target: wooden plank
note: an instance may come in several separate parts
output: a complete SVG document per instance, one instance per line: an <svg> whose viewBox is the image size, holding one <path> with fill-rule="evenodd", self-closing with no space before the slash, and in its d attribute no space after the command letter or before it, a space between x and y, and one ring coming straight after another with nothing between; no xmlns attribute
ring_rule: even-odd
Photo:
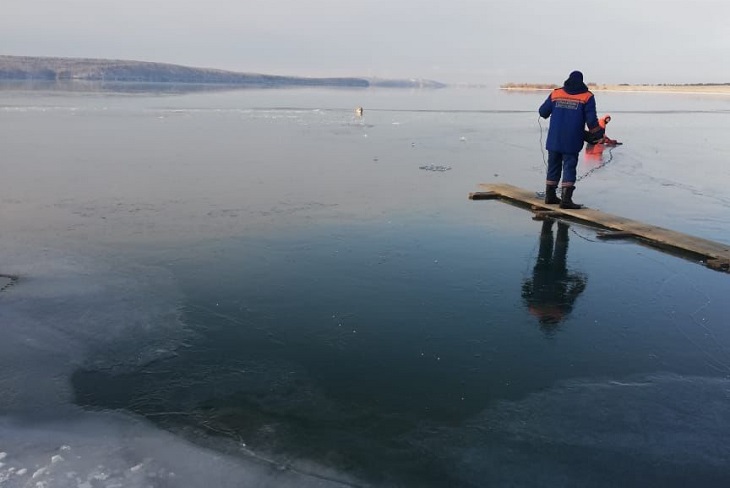
<svg viewBox="0 0 730 488"><path fill-rule="evenodd" d="M559 216L562 214L561 213L552 209L531 208L533 209L531 209L535 214L539 214L543 216Z"/></svg>
<svg viewBox="0 0 730 488"><path fill-rule="evenodd" d="M709 268L720 271L730 272L730 261L721 259L708 259L706 264Z"/></svg>
<svg viewBox="0 0 730 488"><path fill-rule="evenodd" d="M487 200L496 199L500 197L499 193L491 192L469 192L469 199L474 200Z"/></svg>
<svg viewBox="0 0 730 488"><path fill-rule="evenodd" d="M480 184L480 188L485 191L498 194L501 199L538 210L556 212L562 216L581 221L613 231L643 239L648 243L658 247L663 247L695 254L708 259L708 265L713 260L713 268L725 270L727 264L730 260L730 245L701 238L664 228L640 222L585 207L581 209L563 209L556 205L548 205L533 192L506 184Z"/></svg>
<svg viewBox="0 0 730 488"><path fill-rule="evenodd" d="M541 221L546 220L552 218L559 217L561 214L552 210L548 210L542 209L532 208L533 214L533 220Z"/></svg>
<svg viewBox="0 0 730 488"><path fill-rule="evenodd" d="M633 232L619 231L605 231L603 232L598 232L597 235L598 238L606 240L632 238L637 237Z"/></svg>

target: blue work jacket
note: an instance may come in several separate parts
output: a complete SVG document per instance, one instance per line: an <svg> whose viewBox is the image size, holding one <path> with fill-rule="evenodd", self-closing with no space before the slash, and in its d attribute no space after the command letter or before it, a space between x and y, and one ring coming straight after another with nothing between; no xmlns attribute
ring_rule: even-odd
<svg viewBox="0 0 730 488"><path fill-rule="evenodd" d="M597 117L595 99L593 95L586 87L577 93L563 87L553 90L539 109L540 116L544 118L551 118L546 144L546 150L564 153L579 153L583 147L585 126L587 124L590 131L600 130Z"/></svg>

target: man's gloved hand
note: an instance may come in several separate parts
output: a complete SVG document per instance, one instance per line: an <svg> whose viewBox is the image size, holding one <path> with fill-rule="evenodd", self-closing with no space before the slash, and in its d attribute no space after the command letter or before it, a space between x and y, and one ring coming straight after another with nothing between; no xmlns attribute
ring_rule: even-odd
<svg viewBox="0 0 730 488"><path fill-rule="evenodd" d="M605 134L605 130L599 126L589 131L584 131L584 141L590 144L595 144L599 142L603 138Z"/></svg>

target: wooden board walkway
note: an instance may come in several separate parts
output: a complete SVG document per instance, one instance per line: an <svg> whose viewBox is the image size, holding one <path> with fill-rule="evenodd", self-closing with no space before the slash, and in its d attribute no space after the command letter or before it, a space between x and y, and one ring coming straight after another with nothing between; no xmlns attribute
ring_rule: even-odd
<svg viewBox="0 0 730 488"><path fill-rule="evenodd" d="M635 238L656 248L697 256L710 268L730 273L730 245L692 236L687 234L639 222L585 207L577 210L563 209L556 205L546 205L542 198L538 198L534 192L506 184L482 184L478 186L484 191L470 193L469 198L474 200L489 199L499 199L522 206L528 206L539 215L550 217L563 217L584 222L609 231L597 235L602 238Z"/></svg>

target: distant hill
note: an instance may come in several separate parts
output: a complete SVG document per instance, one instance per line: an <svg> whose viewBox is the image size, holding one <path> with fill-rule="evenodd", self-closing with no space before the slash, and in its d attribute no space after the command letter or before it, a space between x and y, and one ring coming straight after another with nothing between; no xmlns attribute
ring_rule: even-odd
<svg viewBox="0 0 730 488"><path fill-rule="evenodd" d="M119 60L72 58L30 57L0 55L0 80L60 82L76 81L120 83L153 83L206 84L259 87L285 87L308 86L339 87L367 87L371 86L398 87L440 88L446 85L430 80L369 80L365 78L348 77L338 78L315 78L282 76L252 73L245 73L161 63Z"/></svg>

